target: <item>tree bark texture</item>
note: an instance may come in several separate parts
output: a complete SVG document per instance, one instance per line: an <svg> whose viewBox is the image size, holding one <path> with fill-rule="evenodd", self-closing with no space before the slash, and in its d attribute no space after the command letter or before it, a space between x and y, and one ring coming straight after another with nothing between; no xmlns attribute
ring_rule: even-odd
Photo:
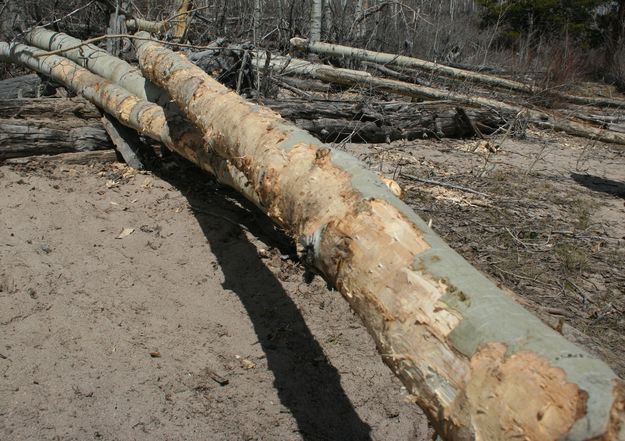
<svg viewBox="0 0 625 441"><path fill-rule="evenodd" d="M350 156L322 144L269 109L243 100L186 59L152 41L138 41L138 55L143 73L166 90L204 134L207 145L242 171L258 196L261 208L299 242L302 260L341 292L375 339L380 355L427 413L440 435L449 440L552 440L625 440L625 386L604 363L584 352L530 314L450 248L415 213L392 194L379 178Z"/></svg>
<svg viewBox="0 0 625 441"><path fill-rule="evenodd" d="M519 106L487 98L444 90L390 79L376 77L366 72L332 67L308 62L304 60L273 56L271 60L271 68L276 72L289 75L302 75L328 82L352 86L371 91L385 91L407 96L436 100L449 100L471 106L478 106L494 109L507 115L515 115L526 118L538 127L560 131L573 135L600 141L621 144L625 144L625 136L620 133L614 132L572 120L555 112L548 113ZM262 54L255 59L256 64L264 65L265 60Z"/></svg>
<svg viewBox="0 0 625 441"><path fill-rule="evenodd" d="M113 146L106 132L101 125L96 122L88 122L79 118L55 119L36 119L32 118L20 119L12 119L0 118L0 159L44 154L51 155L62 153L111 149Z"/></svg>
<svg viewBox="0 0 625 441"><path fill-rule="evenodd" d="M55 88L48 81L42 81L40 77L36 74L29 74L3 80L0 81L0 99L4 100L35 97L47 96L55 93Z"/></svg>
<svg viewBox="0 0 625 441"><path fill-rule="evenodd" d="M303 99L280 99L278 100L265 100L264 104L298 126L325 142L334 142L341 141L349 137L352 142L378 143L402 139L409 140L433 137L438 138L461 138L474 136L475 131L458 112L453 104L426 104L399 102L353 102ZM467 115L482 133L489 134L506 125L507 121L495 112L489 110L465 109Z"/></svg>
<svg viewBox="0 0 625 441"><path fill-rule="evenodd" d="M478 83L530 94L545 93L554 97L576 104L604 107L625 107L625 100L576 96L554 90L544 91L534 86L503 78L456 68L415 58L389 53L376 52L362 49L308 40L300 38L292 38L290 44L299 49L304 49L319 54L337 56L345 56L376 63L419 69L461 80L469 80Z"/></svg>
<svg viewBox="0 0 625 441"><path fill-rule="evenodd" d="M311 0L311 10L310 33L310 41L318 41L321 39L321 35L323 12L323 0Z"/></svg>

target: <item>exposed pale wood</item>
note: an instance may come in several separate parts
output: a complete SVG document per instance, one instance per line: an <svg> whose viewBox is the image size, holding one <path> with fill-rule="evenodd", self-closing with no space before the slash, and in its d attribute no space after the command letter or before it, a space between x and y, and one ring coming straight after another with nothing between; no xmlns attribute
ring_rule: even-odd
<svg viewBox="0 0 625 441"><path fill-rule="evenodd" d="M54 119L8 119L2 118L0 122L0 158L6 158L44 154L55 154L76 151L86 151L108 149L112 147L111 143L103 127L97 123L89 123L78 118Z"/></svg>
<svg viewBox="0 0 625 441"><path fill-rule="evenodd" d="M546 94L572 103L603 107L616 107L625 108L625 100L599 97L588 97L572 95L556 90L542 90L535 86L499 77L452 67L415 58L395 54L378 52L357 48L326 43L298 38L292 38L291 43L294 47L325 55L346 56L381 64L400 66L425 70L437 75L443 75L462 80L469 80L488 85L529 94Z"/></svg>
<svg viewBox="0 0 625 441"><path fill-rule="evenodd" d="M115 56L105 60L100 55L98 67L112 77L121 76L118 80L124 83L124 88L114 84L65 58L55 55L45 55L44 51L25 45L0 42L0 59L22 64L55 80L78 93L103 110L116 118L120 123L164 144L169 148L187 157L192 157L196 163L212 174L221 182L234 188L253 201L257 201L257 197L243 175L226 160L218 156L210 149L206 149L200 133L196 128L180 117L176 110L169 114L161 107L129 92L129 87L145 96L150 93L144 78L123 61L118 59L118 63L113 63ZM154 87L155 99L167 95Z"/></svg>
<svg viewBox="0 0 625 441"><path fill-rule="evenodd" d="M413 211L392 195L380 179L343 152L333 150L285 121L269 109L247 102L185 59L154 42L138 41L138 56L144 74L165 89L199 128L214 151L229 161L245 175L268 215L299 242L302 261L338 289L371 332L381 356L428 415L440 435L449 440L573 440L602 439L608 441L625 439L625 386L606 365L563 338L513 301L499 288L443 243Z"/></svg>

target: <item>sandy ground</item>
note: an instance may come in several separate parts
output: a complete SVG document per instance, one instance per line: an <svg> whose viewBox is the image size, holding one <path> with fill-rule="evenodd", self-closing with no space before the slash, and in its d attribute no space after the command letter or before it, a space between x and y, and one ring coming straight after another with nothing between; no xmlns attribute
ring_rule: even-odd
<svg viewBox="0 0 625 441"><path fill-rule="evenodd" d="M120 164L64 165L52 162L47 165L0 166L0 439L215 440L426 440L433 435L424 417L380 360L370 338L340 296L317 278L308 285L289 241L253 208L193 168L177 164L139 175ZM447 140L344 147L373 169L397 178L406 191L405 200L457 250L542 319L608 362L623 377L625 370L625 150L550 133L528 131L528 139L499 138L489 147L480 142ZM455 185L461 189L420 182L413 177Z"/></svg>
<svg viewBox="0 0 625 441"><path fill-rule="evenodd" d="M409 401L403 388L381 361L368 334L337 293L329 291L318 277L308 286L287 242L259 213L193 170L176 169L163 179L151 173L138 175L120 165L50 166L0 166L0 428L1 440L61 439L66 440L355 440L426 439L431 432L421 411ZM134 229L127 237L117 238L124 229Z"/></svg>

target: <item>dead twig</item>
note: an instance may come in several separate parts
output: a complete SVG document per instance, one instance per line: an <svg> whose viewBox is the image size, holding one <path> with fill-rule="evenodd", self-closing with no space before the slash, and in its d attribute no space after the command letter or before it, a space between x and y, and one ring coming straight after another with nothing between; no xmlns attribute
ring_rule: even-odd
<svg viewBox="0 0 625 441"><path fill-rule="evenodd" d="M449 183L433 180L421 178L411 175L403 173L399 175L410 180L427 184L445 187L455 189L461 191L478 195L485 197L491 197L488 194L469 188Z"/></svg>

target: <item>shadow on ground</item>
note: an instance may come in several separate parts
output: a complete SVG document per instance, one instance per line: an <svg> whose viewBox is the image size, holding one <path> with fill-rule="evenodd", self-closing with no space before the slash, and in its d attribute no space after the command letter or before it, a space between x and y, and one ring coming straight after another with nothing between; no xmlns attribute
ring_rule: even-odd
<svg viewBox="0 0 625 441"><path fill-rule="evenodd" d="M625 182L620 182L596 176L584 174L571 173L571 178L581 185L591 190L604 193L623 198L625 199Z"/></svg>
<svg viewBox="0 0 625 441"><path fill-rule="evenodd" d="M252 205L241 199L233 192L213 182L212 178L193 166L178 159L172 171L152 170L161 177L178 188L187 199L219 263L225 277L224 288L237 293L248 314L275 379L274 384L282 404L289 410L295 419L303 439L311 441L329 439L354 440L369 440L371 428L361 420L341 386L339 373L325 358L320 345L312 334L299 310L275 276L261 260L254 245L248 241L244 233L244 228L287 255L295 255L289 239L275 228L269 219Z"/></svg>

